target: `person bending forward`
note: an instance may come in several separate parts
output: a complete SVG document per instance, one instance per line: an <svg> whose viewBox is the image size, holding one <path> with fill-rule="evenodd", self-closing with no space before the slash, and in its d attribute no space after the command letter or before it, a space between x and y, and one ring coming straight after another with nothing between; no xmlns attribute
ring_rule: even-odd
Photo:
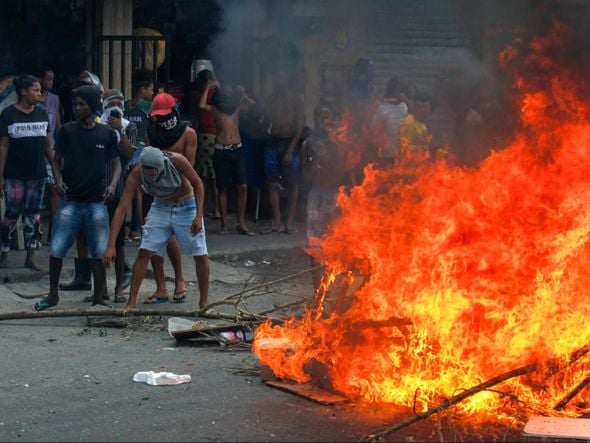
<svg viewBox="0 0 590 443"><path fill-rule="evenodd" d="M203 184L190 162L182 155L147 146L141 155L140 162L130 173L127 179L122 197L113 217L108 247L103 256L103 262L107 266L114 262L116 255L116 239L127 211L137 190L142 186L146 192L154 196L154 201L148 213L140 248L133 266L131 286L127 308L135 308L139 290L152 254L162 256L171 237L175 235L184 254L194 256L200 294L199 307L206 307L208 298L209 270L205 232L203 224L204 191Z"/></svg>

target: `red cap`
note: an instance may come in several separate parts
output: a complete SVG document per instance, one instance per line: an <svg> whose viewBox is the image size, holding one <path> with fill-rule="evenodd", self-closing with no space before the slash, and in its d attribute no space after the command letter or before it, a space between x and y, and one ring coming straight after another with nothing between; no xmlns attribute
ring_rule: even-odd
<svg viewBox="0 0 590 443"><path fill-rule="evenodd" d="M159 93L153 98L152 105L149 115L151 116L156 115L165 115L170 114L176 105L176 101L174 97L167 93Z"/></svg>

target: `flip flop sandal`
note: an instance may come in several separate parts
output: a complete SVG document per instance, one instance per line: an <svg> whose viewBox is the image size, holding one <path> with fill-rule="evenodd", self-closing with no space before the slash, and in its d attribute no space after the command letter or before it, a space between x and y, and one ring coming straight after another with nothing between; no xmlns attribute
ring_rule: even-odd
<svg viewBox="0 0 590 443"><path fill-rule="evenodd" d="M90 303L94 301L94 296L91 294L87 296L83 299L83 302L88 303ZM107 295L104 295L103 298L103 300L108 300L111 298Z"/></svg>
<svg viewBox="0 0 590 443"><path fill-rule="evenodd" d="M167 302L169 299L169 297L157 297L151 296L142 303L145 304L159 304Z"/></svg>
<svg viewBox="0 0 590 443"><path fill-rule="evenodd" d="M246 229L241 228L239 225L236 225L236 229L239 234L243 235L252 236L256 235L255 233Z"/></svg>
<svg viewBox="0 0 590 443"><path fill-rule="evenodd" d="M181 291L183 292L175 293L173 297L173 301L176 303L181 303L185 301L186 297L186 291Z"/></svg>
<svg viewBox="0 0 590 443"><path fill-rule="evenodd" d="M128 301L127 297L123 295L121 296L114 295L114 303L126 303Z"/></svg>
<svg viewBox="0 0 590 443"><path fill-rule="evenodd" d="M53 307L57 305L57 303L53 304L52 304L46 301L48 300L43 299L35 303L33 307L35 311L42 311L47 309L51 307Z"/></svg>

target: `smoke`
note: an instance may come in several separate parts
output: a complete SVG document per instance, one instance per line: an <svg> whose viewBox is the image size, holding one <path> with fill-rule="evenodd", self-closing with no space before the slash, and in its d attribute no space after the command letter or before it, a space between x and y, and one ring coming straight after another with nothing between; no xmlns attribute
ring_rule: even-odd
<svg viewBox="0 0 590 443"><path fill-rule="evenodd" d="M248 57L252 57L255 40L255 29L267 20L268 13L263 2L259 1L242 1L218 0L218 4L222 11L222 20L219 31L213 39L208 49L214 65L216 76L225 83L242 83L251 81L250 76L243 73L245 67L249 62Z"/></svg>
<svg viewBox="0 0 590 443"><path fill-rule="evenodd" d="M447 105L454 117L440 116L432 120L433 129L456 133L455 121L463 119L470 110L476 110L489 121L490 133L482 139L468 141L475 146L467 147L475 162L486 156L491 148L498 149L513 129L509 124L513 114L509 95L513 80L506 71L498 66L498 53L516 41L530 41L530 36L546 33L556 18L575 29L587 29L583 24L590 6L579 1L499 0L492 2L474 2L470 0L414 0L387 2L366 0L361 6L357 1L257 0L217 0L222 12L221 31L215 36L208 50L221 83L240 83L251 89L258 80L263 97L268 87L268 78L255 78L255 71L270 73L280 68L294 74L293 86L305 87L307 121L312 122L313 108L329 94L340 99L350 93L350 82L340 80L336 89L331 78L316 80L325 72L310 72L305 75L305 69L319 70L325 64L340 65L339 69L344 72L348 63L348 77L353 72L356 59L362 57L373 60L375 73L372 88L376 101L383 97L384 86L392 76L404 81L412 90L418 89L433 96L435 104ZM321 34L324 41L332 42L312 65L303 67L303 55L298 45L302 38L316 33ZM583 54L587 51L586 39L583 35L566 55L569 62L582 71L588 64ZM346 38L332 43L343 31ZM371 110L362 120L371 121ZM444 140L453 138L447 134L439 137ZM305 84L311 77L316 81Z"/></svg>

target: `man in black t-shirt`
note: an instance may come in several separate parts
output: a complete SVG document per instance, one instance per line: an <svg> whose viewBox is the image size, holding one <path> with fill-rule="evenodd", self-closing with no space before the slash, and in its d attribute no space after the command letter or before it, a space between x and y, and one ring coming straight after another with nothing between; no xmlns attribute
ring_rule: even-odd
<svg viewBox="0 0 590 443"><path fill-rule="evenodd" d="M80 86L74 93L74 105L77 121L65 124L58 133L53 164L56 183L56 187L62 196L52 229L52 239L50 249L50 288L49 295L36 303L33 309L40 311L59 304L58 288L63 258L74 243L80 231L84 231L91 260L94 280L93 305L104 305L103 296L106 290L106 271L101 259L107 246L109 235L109 219L105 200L112 198L121 174L120 155L115 131L105 125L98 124L95 120L94 115L100 103L100 91L96 86ZM112 170L111 182L107 184L105 178L105 169L108 162Z"/></svg>
<svg viewBox="0 0 590 443"><path fill-rule="evenodd" d="M49 132L49 121L46 111L35 106L41 97L41 87L38 78L26 74L16 80L15 85L18 96L18 102L5 108L0 115L0 197L5 197L5 211L0 227L0 268L7 268L7 256L18 219L22 215L25 246L27 252L25 266L37 270L42 269L34 262L34 254L39 245L40 208L46 176L45 157L51 162L53 158L52 141Z"/></svg>

